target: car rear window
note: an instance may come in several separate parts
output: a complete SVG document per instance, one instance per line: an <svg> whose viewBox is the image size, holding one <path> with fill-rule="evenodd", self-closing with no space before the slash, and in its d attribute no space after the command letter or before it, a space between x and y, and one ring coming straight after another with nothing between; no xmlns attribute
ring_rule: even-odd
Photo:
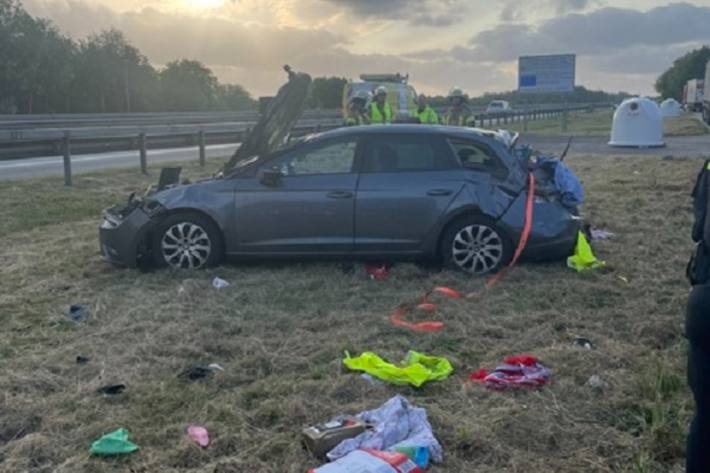
<svg viewBox="0 0 710 473"><path fill-rule="evenodd" d="M461 166L465 168L481 170L492 172L499 172L506 169L503 163L494 151L490 149L487 145L470 140L451 138L449 142Z"/></svg>
<svg viewBox="0 0 710 473"><path fill-rule="evenodd" d="M409 134L405 135L384 135L373 139L368 142L364 156L363 171L367 173L442 170L454 168L456 164L447 150L444 142L437 136L428 137Z"/></svg>

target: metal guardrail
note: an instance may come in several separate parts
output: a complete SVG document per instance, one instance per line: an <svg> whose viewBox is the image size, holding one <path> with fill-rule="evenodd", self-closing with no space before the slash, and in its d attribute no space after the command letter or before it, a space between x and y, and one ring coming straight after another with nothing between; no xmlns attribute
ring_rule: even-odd
<svg viewBox="0 0 710 473"><path fill-rule="evenodd" d="M200 164L204 165L207 141L211 144L240 142L258 120L258 112L201 113L99 114L47 115L0 115L0 159L24 157L52 154L61 154L64 159L66 185L71 185L71 152L79 153L139 149L141 171L147 174L147 153L149 145L155 148L192 145L197 146ZM588 110L611 106L607 104L585 104L565 107L555 106L521 109L495 113L478 113L474 115L476 126L485 127L522 121L527 132L527 121L562 116L562 129L566 128L566 117L569 112ZM340 110L310 110L305 112L292 132L295 136L339 127L343 122Z"/></svg>

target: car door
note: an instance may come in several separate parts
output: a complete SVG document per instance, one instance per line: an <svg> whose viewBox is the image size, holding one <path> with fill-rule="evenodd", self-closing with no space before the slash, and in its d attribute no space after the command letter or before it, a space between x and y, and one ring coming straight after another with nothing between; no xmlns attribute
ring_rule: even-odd
<svg viewBox="0 0 710 473"><path fill-rule="evenodd" d="M303 254L346 253L352 251L354 234L354 198L358 173L354 172L357 147L357 138L349 138L321 141L296 147L261 165L256 172L257 176L239 184L235 191L235 232L237 253L286 253ZM261 178L266 171L277 172L278 182L268 182Z"/></svg>
<svg viewBox="0 0 710 473"><path fill-rule="evenodd" d="M463 186L461 169L450 148L441 135L405 133L399 134L370 135L363 144L361 171L357 189L355 213L355 250L360 253L376 254L381 252L416 253L422 250L422 244L444 212Z"/></svg>

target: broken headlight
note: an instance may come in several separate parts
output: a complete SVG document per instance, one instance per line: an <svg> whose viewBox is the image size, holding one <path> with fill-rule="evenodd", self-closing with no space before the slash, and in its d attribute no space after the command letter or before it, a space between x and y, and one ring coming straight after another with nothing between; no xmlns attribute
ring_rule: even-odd
<svg viewBox="0 0 710 473"><path fill-rule="evenodd" d="M148 199L143 201L141 205L141 209L151 218L157 215L163 211L164 207L157 201Z"/></svg>

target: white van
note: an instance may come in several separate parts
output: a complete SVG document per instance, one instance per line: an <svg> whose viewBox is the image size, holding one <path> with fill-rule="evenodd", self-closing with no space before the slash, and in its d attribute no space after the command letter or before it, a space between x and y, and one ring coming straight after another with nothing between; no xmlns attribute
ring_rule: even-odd
<svg viewBox="0 0 710 473"><path fill-rule="evenodd" d="M486 109L486 113L493 113L510 112L512 109L509 102L502 100L494 100L489 103Z"/></svg>

